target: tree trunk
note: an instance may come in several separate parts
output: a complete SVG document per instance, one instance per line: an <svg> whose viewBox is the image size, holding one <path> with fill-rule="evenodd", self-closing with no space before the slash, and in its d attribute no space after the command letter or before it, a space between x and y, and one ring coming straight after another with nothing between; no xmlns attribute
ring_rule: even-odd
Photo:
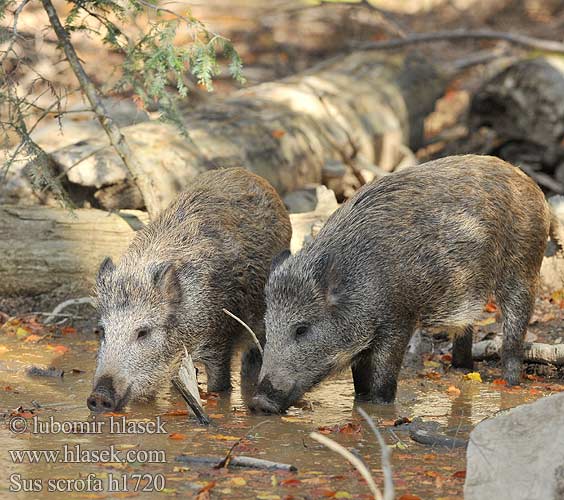
<svg viewBox="0 0 564 500"><path fill-rule="evenodd" d="M185 113L184 120L188 138L172 125L152 121L123 128L122 132L139 160L141 169L151 178L161 206L168 204L196 175L206 170L232 166L243 166L269 180L281 194L309 185L322 183L322 170L327 161L339 160L355 170L357 162L375 164L390 171L400 155L401 146L419 147L422 143L424 118L432 111L436 100L443 92L443 81L432 63L414 55L385 55L368 51L333 59L306 72L278 81L244 89L223 100L218 99ZM128 173L104 137L94 137L51 153L53 157L66 174L68 182L89 188L92 196L85 201L104 208L141 208L142 200L132 200L131 190L115 187L127 181Z"/></svg>

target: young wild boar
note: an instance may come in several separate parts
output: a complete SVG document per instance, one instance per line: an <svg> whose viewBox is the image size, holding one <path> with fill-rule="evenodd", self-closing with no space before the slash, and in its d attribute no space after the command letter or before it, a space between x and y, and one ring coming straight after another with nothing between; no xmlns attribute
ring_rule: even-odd
<svg viewBox="0 0 564 500"><path fill-rule="evenodd" d="M191 354L205 365L209 391L223 391L230 388L230 367L233 348L238 337L245 335L240 325L221 311L223 307L239 316L260 335L263 331L264 291L272 257L289 246L291 235L289 216L280 198L267 181L241 168L232 168L204 173L151 223L137 233L133 241L117 265L106 257L99 270L96 283L96 297L102 334L92 392L86 403L92 411L106 411L120 409L129 400L152 398L162 387L168 387L186 347Z"/></svg>
<svg viewBox="0 0 564 500"><path fill-rule="evenodd" d="M332 215L314 240L293 257L285 251L274 259L266 291L266 344L257 392L250 406L255 410L280 413L333 371L351 364L356 394L361 398L375 402L392 402L396 396L397 380L406 347L417 325L425 327L444 326L460 332L454 342L453 365L471 368L472 322L480 315L487 300L493 295L502 312L504 340L502 354L503 375L509 384L519 384L524 334L533 310L540 268L549 232L554 236L558 227L541 191L533 181L518 169L497 158L469 155L441 159L388 176L366 186Z"/></svg>

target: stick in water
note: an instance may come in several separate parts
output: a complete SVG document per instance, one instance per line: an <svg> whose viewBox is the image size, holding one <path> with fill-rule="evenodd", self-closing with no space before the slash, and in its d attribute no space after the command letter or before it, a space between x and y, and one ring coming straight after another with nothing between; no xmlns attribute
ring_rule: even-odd
<svg viewBox="0 0 564 500"><path fill-rule="evenodd" d="M383 500L382 494L377 486L367 465L358 457L353 454L343 446L329 438L313 431L310 435L311 438L317 441L331 450L339 454L352 464L355 467L365 480L372 494L376 500Z"/></svg>
<svg viewBox="0 0 564 500"><path fill-rule="evenodd" d="M391 462L391 454L390 450L372 418L367 413L364 409L359 407L358 411L360 414L368 424L377 440L381 450L381 462L384 475L384 489L383 500L393 500L395 497L395 493L393 481Z"/></svg>
<svg viewBox="0 0 564 500"><path fill-rule="evenodd" d="M182 362L177 376L173 378L172 382L175 387L180 393L187 404L198 420L203 425L210 425L210 420L203 409L198 389L195 369L190 355L185 348L185 356Z"/></svg>
<svg viewBox="0 0 564 500"><path fill-rule="evenodd" d="M253 339L262 357L263 353L263 349L256 335L253 331L245 322L229 311L227 309L223 308L223 312L234 319L238 322L249 332Z"/></svg>
<svg viewBox="0 0 564 500"><path fill-rule="evenodd" d="M290 464L280 463L251 457L241 456L231 458L230 465L234 467L241 467L266 470L272 471L279 470L293 472L297 471L296 467ZM217 466L221 462L222 458L218 457L198 457L183 455L175 457L176 462Z"/></svg>

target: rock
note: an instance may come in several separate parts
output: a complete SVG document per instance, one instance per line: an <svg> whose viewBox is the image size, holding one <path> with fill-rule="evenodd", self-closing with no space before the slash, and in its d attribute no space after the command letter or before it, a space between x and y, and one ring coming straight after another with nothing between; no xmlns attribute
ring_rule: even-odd
<svg viewBox="0 0 564 500"><path fill-rule="evenodd" d="M539 500L562 499L557 492L562 489L561 468L564 464L564 394L558 394L540 399L534 403L520 406L506 413L482 422L472 431L467 452L467 468L464 495L465 500L483 500L488 499L505 500Z"/></svg>

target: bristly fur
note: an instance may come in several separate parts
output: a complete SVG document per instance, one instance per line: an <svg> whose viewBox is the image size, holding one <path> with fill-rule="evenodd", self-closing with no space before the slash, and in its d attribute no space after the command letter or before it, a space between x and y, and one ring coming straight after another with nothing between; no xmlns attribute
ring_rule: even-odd
<svg viewBox="0 0 564 500"><path fill-rule="evenodd" d="M406 347L416 325L450 327L470 335L468 326L477 318L488 298L494 295L504 317L503 373L510 384L519 383L523 337L533 309L540 267L550 228L556 227L551 212L539 187L516 167L494 157L468 155L440 159L390 175L364 187L331 216L316 238L296 255L281 260L271 273L266 291L267 308L265 320L267 340L255 407L283 410L302 394L344 363L351 363L357 395L375 402L389 402L395 398L398 374ZM472 346L465 341L465 350Z"/></svg>
<svg viewBox="0 0 564 500"><path fill-rule="evenodd" d="M118 263L107 260L101 266L96 285L96 296L101 325L106 333L100 347L94 384L103 376L111 376L118 397L130 386L132 399L152 396L163 386L168 386L170 377L186 347L195 359L204 363L208 376L208 388L211 392L230 388L230 362L234 344L243 333L240 325L223 314L222 307L230 310L252 327L258 335L263 336L264 289L273 256L289 247L291 234L289 216L280 198L268 182L244 169L233 168L207 172L197 177L189 189L183 193L151 223L139 231ZM150 331L146 337L136 340L140 330Z"/></svg>

